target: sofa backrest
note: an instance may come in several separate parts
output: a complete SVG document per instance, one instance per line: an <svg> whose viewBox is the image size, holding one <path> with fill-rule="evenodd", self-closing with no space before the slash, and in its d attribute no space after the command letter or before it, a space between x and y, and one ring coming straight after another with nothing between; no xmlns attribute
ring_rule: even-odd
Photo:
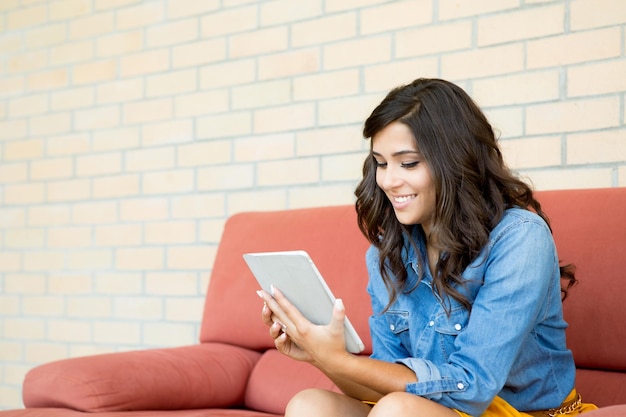
<svg viewBox="0 0 626 417"><path fill-rule="evenodd" d="M366 353L371 351L368 322L371 309L366 291L367 277L365 258L368 243L357 228L355 206L335 206L268 212L252 212L237 214L227 220L212 272L206 300L200 338L200 342L220 342L233 344L257 350L264 350L273 347L273 341L269 336L267 327L260 321L262 302L255 293L259 287L242 257L245 252L304 250L308 252L336 297L344 299L347 314L366 345Z"/></svg>

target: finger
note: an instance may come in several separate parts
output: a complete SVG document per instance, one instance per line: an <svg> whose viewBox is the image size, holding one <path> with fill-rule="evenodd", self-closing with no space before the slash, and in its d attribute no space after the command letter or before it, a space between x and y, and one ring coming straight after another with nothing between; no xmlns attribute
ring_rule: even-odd
<svg viewBox="0 0 626 417"><path fill-rule="evenodd" d="M272 287L275 302L276 302L282 311L283 315L275 311L276 315L282 323L286 324L289 329L294 330L304 324L309 322L300 312L284 295L278 288Z"/></svg>
<svg viewBox="0 0 626 417"><path fill-rule="evenodd" d="M344 329L345 317L346 317L345 308L342 299L336 299L334 305L330 325L331 332L335 334L343 334Z"/></svg>
<svg viewBox="0 0 626 417"><path fill-rule="evenodd" d="M264 302L262 310L262 317L263 321L266 325L270 326L273 324L274 320L272 320L273 313L272 312L267 305L268 304Z"/></svg>

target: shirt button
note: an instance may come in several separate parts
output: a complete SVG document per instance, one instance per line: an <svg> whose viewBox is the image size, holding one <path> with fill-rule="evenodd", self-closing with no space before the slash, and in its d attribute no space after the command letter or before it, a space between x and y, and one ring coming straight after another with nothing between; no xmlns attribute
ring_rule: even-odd
<svg viewBox="0 0 626 417"><path fill-rule="evenodd" d="M458 389L464 389L465 387L463 383L458 383L457 386Z"/></svg>
<svg viewBox="0 0 626 417"><path fill-rule="evenodd" d="M460 331L462 328L463 327L459 324L455 324L454 328L458 331Z"/></svg>
<svg viewBox="0 0 626 417"><path fill-rule="evenodd" d="M390 330L393 331L395 330L395 327L392 323L390 326Z"/></svg>
<svg viewBox="0 0 626 417"><path fill-rule="evenodd" d="M432 326L430 327L434 326L435 322L434 321L430 321L429 324L429 326Z"/></svg>

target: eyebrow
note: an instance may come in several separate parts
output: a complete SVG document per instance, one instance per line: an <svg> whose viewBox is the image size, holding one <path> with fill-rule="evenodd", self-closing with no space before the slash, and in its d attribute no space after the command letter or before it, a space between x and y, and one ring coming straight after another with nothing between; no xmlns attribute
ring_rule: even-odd
<svg viewBox="0 0 626 417"><path fill-rule="evenodd" d="M395 152L390 156L394 157L401 156L409 154L413 154L419 156L422 154L418 151L414 150L402 150L400 151ZM372 151L372 155L382 157L382 154L379 153L373 150Z"/></svg>

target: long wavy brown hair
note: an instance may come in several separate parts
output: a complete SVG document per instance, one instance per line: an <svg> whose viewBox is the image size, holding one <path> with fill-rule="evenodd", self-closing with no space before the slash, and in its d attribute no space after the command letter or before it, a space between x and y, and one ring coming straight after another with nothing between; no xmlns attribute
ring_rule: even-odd
<svg viewBox="0 0 626 417"><path fill-rule="evenodd" d="M434 242L442 255L435 266L434 289L443 300L454 299L470 311L471 304L459 289L464 283L462 273L488 243L489 234L500 221L506 209L517 206L535 212L550 226L549 219L534 196L531 187L516 177L505 164L492 127L483 113L463 89L445 80L420 78L409 84L393 89L373 111L364 124L363 137L371 138L392 122L398 121L408 126L415 138L417 147L428 164L436 190L436 204L433 227L428 240ZM402 259L403 235L410 231L397 220L390 202L376 182L376 162L370 151L363 164L363 177L355 191L359 227L364 235L379 251L379 269L390 294L389 306L394 302L399 291L406 291L407 274ZM561 277L568 282L561 290L564 299L568 290L576 282L573 265L561 266Z"/></svg>

